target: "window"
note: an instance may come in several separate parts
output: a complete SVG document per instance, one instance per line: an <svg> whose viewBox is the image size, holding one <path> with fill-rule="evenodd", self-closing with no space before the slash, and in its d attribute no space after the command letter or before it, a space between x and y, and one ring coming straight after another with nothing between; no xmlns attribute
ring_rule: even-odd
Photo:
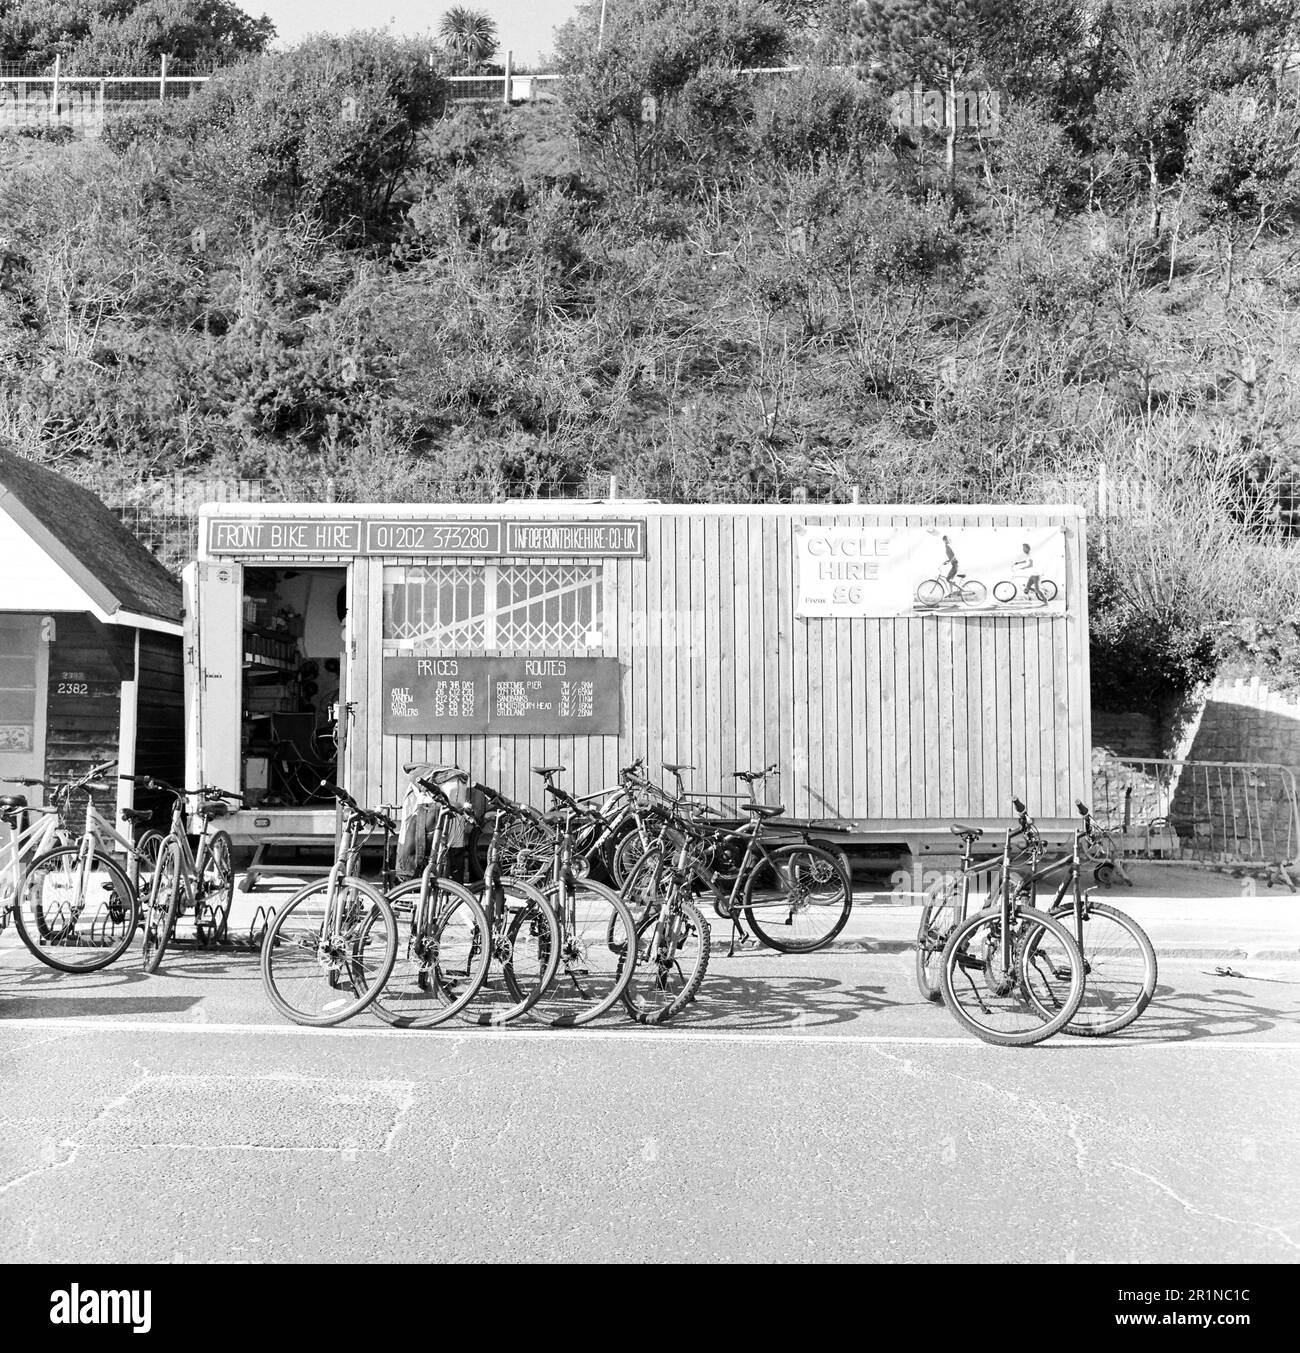
<svg viewBox="0 0 1300 1353"><path fill-rule="evenodd" d="M479 649L536 652L599 649L603 646L603 567L599 565L533 565L493 564L477 566L389 566L384 570L384 639L387 646L451 652Z"/></svg>

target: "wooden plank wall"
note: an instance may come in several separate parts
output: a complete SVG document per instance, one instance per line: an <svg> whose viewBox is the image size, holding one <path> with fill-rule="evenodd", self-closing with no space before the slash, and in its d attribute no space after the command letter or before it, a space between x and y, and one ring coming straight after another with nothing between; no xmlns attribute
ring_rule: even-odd
<svg viewBox="0 0 1300 1353"><path fill-rule="evenodd" d="M142 630L139 637L139 658L137 672L136 774L155 776L183 788L186 774L185 761L182 644L181 637ZM165 828L169 818L171 798L136 788L135 807L155 810L155 824Z"/></svg>
<svg viewBox="0 0 1300 1353"><path fill-rule="evenodd" d="M1014 792L1043 820L1073 816L1073 799L1088 788L1087 642L1084 542L1074 515L1007 512L960 519L976 526L1056 525L1067 528L1068 617L908 617L856 620L796 619L792 514L697 514L686 511L648 515L646 560L606 562L605 656L618 656L623 668L623 734L619 737L387 737L382 734L380 663L358 657L354 735L368 748L359 798L391 801L402 793L406 761L457 763L525 801L542 802L532 765L564 764L566 785L580 794L616 784L618 768L642 753L655 773L665 760L695 764L687 784L700 791L735 790L730 771L778 761L783 777L768 794L797 816L853 820L866 826L943 825L955 818L1003 820ZM369 559L353 565L367 573L364 627L357 630L358 655L381 653L383 564L429 561ZM917 525L940 519L880 511L824 516L811 509L797 521L838 526Z"/></svg>
<svg viewBox="0 0 1300 1353"><path fill-rule="evenodd" d="M103 626L89 616L69 613L56 616L56 638L50 649L46 727L45 777L55 783L74 778L100 763L119 758L121 681L130 677L134 664L134 630ZM98 801L112 811L113 795L102 794Z"/></svg>

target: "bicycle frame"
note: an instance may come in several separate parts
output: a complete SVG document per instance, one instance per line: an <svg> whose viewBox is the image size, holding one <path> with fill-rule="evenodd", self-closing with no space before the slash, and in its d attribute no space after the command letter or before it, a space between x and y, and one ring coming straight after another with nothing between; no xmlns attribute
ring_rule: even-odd
<svg viewBox="0 0 1300 1353"><path fill-rule="evenodd" d="M0 911L0 930L7 922L12 908L16 906L25 886L27 864L56 845L60 827L60 817L58 807L26 808L18 811L38 814L40 819L19 830L16 826L10 829L10 839L0 847L0 884L8 883L12 886Z"/></svg>

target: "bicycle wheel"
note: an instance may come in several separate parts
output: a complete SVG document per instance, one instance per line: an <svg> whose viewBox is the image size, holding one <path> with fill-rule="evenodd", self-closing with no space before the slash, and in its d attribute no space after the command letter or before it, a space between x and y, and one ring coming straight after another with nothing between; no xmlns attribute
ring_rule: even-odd
<svg viewBox="0 0 1300 1353"><path fill-rule="evenodd" d="M1044 579L1039 581L1039 590L1045 602L1050 602L1054 600L1058 594L1058 588L1056 583L1051 580Z"/></svg>
<svg viewBox="0 0 1300 1353"><path fill-rule="evenodd" d="M942 954L948 938L958 921L962 894L961 883L948 876L932 886L924 903L918 928L915 959L917 986L924 999L937 1003L942 1000L940 971Z"/></svg>
<svg viewBox="0 0 1300 1353"><path fill-rule="evenodd" d="M219 943L225 936L233 892L232 842L228 832L216 831L209 839L202 876L199 882L195 921L200 943Z"/></svg>
<svg viewBox="0 0 1300 1353"><path fill-rule="evenodd" d="M446 878L438 878L430 882L430 894L423 916L419 905L423 880L415 879L389 894L399 930L396 960L372 1008L383 1021L400 1028L432 1028L456 1016L474 1000L485 982L492 953L491 937L485 911L470 891Z"/></svg>
<svg viewBox="0 0 1300 1353"><path fill-rule="evenodd" d="M338 1024L357 1014L373 1001L392 969L397 950L397 926L387 899L369 884L350 876L337 882L337 912L331 905L331 879L320 880L300 890L277 912L266 931L261 950L261 972L268 997L278 1012L295 1023L319 1027Z"/></svg>
<svg viewBox="0 0 1300 1353"><path fill-rule="evenodd" d="M71 845L48 851L31 861L13 914L20 937L34 955L49 966L63 972L86 972L104 969L123 954L132 941L139 916L139 897L123 869L108 857L94 852L83 864L81 846Z"/></svg>
<svg viewBox="0 0 1300 1353"><path fill-rule="evenodd" d="M835 855L814 845L787 846L772 852L755 866L746 884L741 904L745 921L762 942L781 952L812 952L829 944L846 924L852 907L851 885Z"/></svg>
<svg viewBox="0 0 1300 1353"><path fill-rule="evenodd" d="M616 887L621 890L639 861L653 842L654 837L647 827L638 827L636 822L629 820L622 825L607 849L607 867Z"/></svg>
<svg viewBox="0 0 1300 1353"><path fill-rule="evenodd" d="M1017 592L1017 586L1013 581L1003 580L995 584L993 588L993 595L996 600L1003 603L1008 603L1015 599Z"/></svg>
<svg viewBox="0 0 1300 1353"><path fill-rule="evenodd" d="M1002 962L1002 914L1000 906L976 913L955 927L941 958L942 999L959 1023L982 1040L1000 1046L1027 1046L1043 1041L1065 1027L1077 1009L1084 992L1083 964L1075 941L1063 927L1045 913L1018 907L1013 909L1009 963Z"/></svg>
<svg viewBox="0 0 1300 1353"><path fill-rule="evenodd" d="M694 998L707 971L711 945L711 928L694 902L679 886L665 904L669 915L662 924L657 913L647 915L639 925L637 962L630 981L621 995L629 1016L641 1024L662 1024L674 1017Z"/></svg>
<svg viewBox="0 0 1300 1353"><path fill-rule="evenodd" d="M928 579L919 584L915 593L916 602L927 605L935 605L945 600L949 590L948 585L941 579Z"/></svg>
<svg viewBox="0 0 1300 1353"><path fill-rule="evenodd" d="M546 878L551 860L551 836L542 824L526 818L512 818L502 830L500 849L501 869L508 877L537 886Z"/></svg>
<svg viewBox="0 0 1300 1353"><path fill-rule="evenodd" d="M166 835L157 829L150 828L143 832L136 841L136 850L138 857L138 892L143 897L151 887L153 874L156 869Z"/></svg>
<svg viewBox="0 0 1300 1353"><path fill-rule="evenodd" d="M542 891L555 909L560 923L560 963L553 983L527 1013L534 1021L554 1027L573 1027L588 1024L610 1009L619 999L631 979L635 964L635 927L630 910L617 893L589 880L580 880L561 891L553 884Z"/></svg>
<svg viewBox="0 0 1300 1353"><path fill-rule="evenodd" d="M961 584L961 599L968 604L975 605L983 604L987 597L987 589L984 583L977 580L967 580Z"/></svg>
<svg viewBox="0 0 1300 1353"><path fill-rule="evenodd" d="M179 910L182 888L182 859L180 845L174 840L168 837L162 845L157 864L153 873L148 901L143 910L143 934L142 955L144 972L151 974L156 973L166 948L172 937Z"/></svg>
<svg viewBox="0 0 1300 1353"><path fill-rule="evenodd" d="M492 959L482 988L462 1017L479 1024L500 1025L518 1017L540 998L556 975L560 951L559 923L549 902L535 887L515 881L502 880L497 905L509 908L505 920L490 916ZM481 881L469 888L481 905L486 901L486 881Z"/></svg>
<svg viewBox="0 0 1300 1353"><path fill-rule="evenodd" d="M1081 926L1085 983L1083 997L1077 1011L1065 1027L1066 1034L1088 1037L1105 1036L1128 1026L1144 1012L1154 995L1158 973L1156 954L1145 931L1128 915L1106 904L1089 903ZM1073 904L1066 903L1052 909L1050 913L1078 941ZM1038 987L1031 987L1032 996Z"/></svg>

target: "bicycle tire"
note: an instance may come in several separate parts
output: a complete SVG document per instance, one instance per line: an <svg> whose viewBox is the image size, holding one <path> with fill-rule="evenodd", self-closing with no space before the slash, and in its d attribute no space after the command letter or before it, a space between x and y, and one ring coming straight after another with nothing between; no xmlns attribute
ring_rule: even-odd
<svg viewBox="0 0 1300 1353"><path fill-rule="evenodd" d="M741 904L744 920L761 942L782 953L811 953L830 944L846 924L852 909L852 885L837 856L819 846L782 846L757 863L746 882ZM794 934L795 916L803 918L810 933L798 937ZM784 923L769 919L785 912ZM765 894L756 903L756 891Z"/></svg>
<svg viewBox="0 0 1300 1353"><path fill-rule="evenodd" d="M665 938L657 917L645 917L639 926L637 960L630 980L621 995L631 1019L646 1025L661 1025L677 1015L694 999L707 972L711 948L711 929L697 905L683 890L666 904L680 912L671 920L672 934ZM690 944L693 936L695 943L685 971L677 957Z"/></svg>
<svg viewBox="0 0 1300 1353"><path fill-rule="evenodd" d="M561 928L560 964L551 986L526 1013L531 1020L552 1027L581 1027L599 1018L617 1003L631 978L635 965L635 921L621 897L607 887L586 879L576 881L573 890L573 926L555 883L541 890L558 914Z"/></svg>
<svg viewBox="0 0 1300 1353"><path fill-rule="evenodd" d="M943 1001L961 1026L984 1042L1000 1046L1028 1046L1040 1043L1065 1027L1078 1009L1084 990L1083 963L1075 941L1061 925L1045 913L1026 907L1012 907L1011 920L1017 932L1013 938L1011 968L1004 968L1000 962L1001 906L978 911L955 928L943 953L941 971ZM1030 998L1032 961L1043 954L1059 974L1064 972L1063 990L1056 993L1061 1005L1051 1014L1044 1000ZM996 1012L988 1006L986 998L998 1001L1003 1014L1022 1020L1025 1027L1010 1029L999 1027L992 1022ZM959 985L955 979L959 969L965 981ZM984 1018L978 1018L971 1008L978 1009Z"/></svg>
<svg viewBox="0 0 1300 1353"><path fill-rule="evenodd" d="M653 842L653 836L643 824L639 826L636 820L629 818L619 825L605 848L605 863L606 871L616 889L621 890L637 862Z"/></svg>
<svg viewBox="0 0 1300 1353"><path fill-rule="evenodd" d="M996 600L1004 604L1012 601L1017 594L1018 588L1014 582L1007 580L1001 580L993 586L993 595Z"/></svg>
<svg viewBox="0 0 1300 1353"><path fill-rule="evenodd" d="M919 603L925 605L935 605L945 600L949 593L949 586L941 579L934 578L925 580L917 586L914 599Z"/></svg>
<svg viewBox="0 0 1300 1353"><path fill-rule="evenodd" d="M960 589L961 599L968 604L975 605L982 604L987 598L988 593L986 585L977 580L967 580L961 584Z"/></svg>
<svg viewBox="0 0 1300 1353"><path fill-rule="evenodd" d="M86 900L76 901L83 893L80 865L81 845L66 845L40 854L27 866L20 894L14 897L13 915L18 934L31 953L47 966L68 973L99 971L116 961L130 947L139 918L139 896L124 870L110 857L95 850L89 862L96 874L104 870L104 879L90 883L90 890L98 893L93 909ZM90 956L80 961L72 961L67 955L80 951ZM103 889L111 889L111 899L106 901Z"/></svg>
<svg viewBox="0 0 1300 1353"><path fill-rule="evenodd" d="M1044 601L1049 603L1057 597L1059 588L1056 583L1049 579L1044 580L1040 580L1039 589Z"/></svg>
<svg viewBox="0 0 1300 1353"><path fill-rule="evenodd" d="M1146 1010L1154 994L1158 978L1158 961L1148 935L1132 917L1107 904L1089 902L1084 923L1084 941L1081 946L1085 978L1084 995L1077 1012L1065 1027L1066 1034L1082 1037L1098 1037L1112 1034L1130 1025ZM1073 904L1065 902L1048 913L1075 936ZM1108 925L1122 931L1125 938L1118 941L1104 933ZM1093 920L1102 923L1089 929Z"/></svg>
<svg viewBox="0 0 1300 1353"><path fill-rule="evenodd" d="M179 904L182 887L181 873L182 859L179 843L169 837L163 843L152 878L148 905L143 909L142 924L142 969L149 974L156 973L172 936L179 911Z"/></svg>
<svg viewBox="0 0 1300 1353"><path fill-rule="evenodd" d="M414 932L423 880L417 878L390 891L388 898L398 922L397 957L372 1005L373 1013L393 1027L407 1029L431 1029L455 1017L475 999L486 980L491 954L491 936L486 915L477 898L464 886L442 877L431 880L430 915L426 918L427 932Z"/></svg>
<svg viewBox="0 0 1300 1353"><path fill-rule="evenodd" d="M507 898L512 897L522 905L512 909L515 913L505 932L506 953L499 952L497 936L492 935L492 958L500 968L501 987L493 991L492 964L489 960L487 977L475 1000L465 1013L474 1023L496 1026L507 1023L524 1014L544 993L554 979L559 963L559 922L550 904L537 888L517 881L502 879L501 886ZM486 879L468 889L481 903L486 889ZM473 1006L490 1003L490 1008L474 1011Z"/></svg>
<svg viewBox="0 0 1300 1353"><path fill-rule="evenodd" d="M219 943L224 939L233 895L233 844L230 836L225 830L218 830L209 838L204 860L203 876L196 882L200 894L196 897L195 920L196 929L201 943ZM204 916L205 911L211 918L211 924Z"/></svg>
<svg viewBox="0 0 1300 1353"><path fill-rule="evenodd" d="M340 905L342 927L328 953L321 952L331 879L319 880L301 889L277 912L266 930L261 949L260 964L264 987L275 1010L294 1023L314 1027L337 1025L363 1011L375 998L392 969L397 950L397 927L389 901L373 886L355 877L344 877L336 885L347 893ZM375 924L382 920L386 929L378 936Z"/></svg>
<svg viewBox="0 0 1300 1353"><path fill-rule="evenodd" d="M932 898L923 904L917 935L915 966L918 991L925 1000L935 1003L942 1003L942 988L940 976L941 957L949 935L957 923L962 890L959 881L948 878L931 888Z"/></svg>
<svg viewBox="0 0 1300 1353"><path fill-rule="evenodd" d="M136 840L136 851L139 858L137 866L140 880L137 890L143 895L146 885L151 886L153 873L156 868L161 849L167 836L156 828L148 828Z"/></svg>

